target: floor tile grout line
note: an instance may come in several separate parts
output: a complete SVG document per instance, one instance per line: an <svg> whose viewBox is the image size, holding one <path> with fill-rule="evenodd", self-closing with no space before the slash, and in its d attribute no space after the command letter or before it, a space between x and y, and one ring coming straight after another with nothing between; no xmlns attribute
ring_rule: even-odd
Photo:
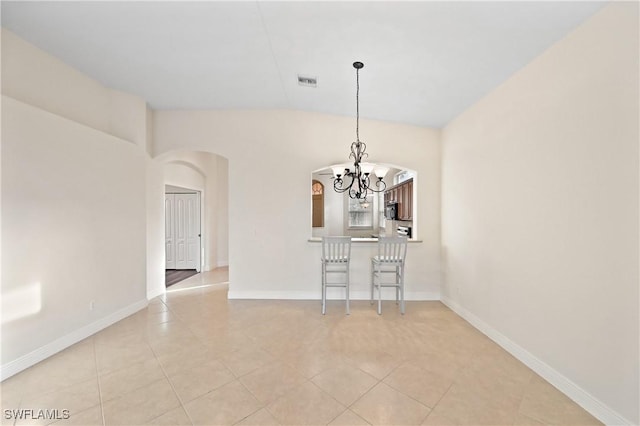
<svg viewBox="0 0 640 426"><path fill-rule="evenodd" d="M381 381L385 384L391 388L413 400L427 407L431 411L433 410L444 396L455 383L452 379L452 383L448 386L446 391L442 394L436 403L433 407L431 407L408 394L392 385L383 381L387 378L397 369L410 361L405 361L399 365ZM428 372L430 372L418 366L415 367Z"/></svg>
<svg viewBox="0 0 640 426"><path fill-rule="evenodd" d="M174 385L161 362L156 351L151 344L147 342L156 360L162 371L165 378L169 384L180 404L180 406L190 422L193 426L195 424L191 416L187 410L183 401L181 397L176 390ZM201 343L197 336L192 332L190 328L173 310L170 306L163 301L168 310L173 314L171 315L176 315L177 322L185 326L192 336ZM171 410L165 412L154 418L154 419L159 417L165 414Z"/></svg>
<svg viewBox="0 0 640 426"><path fill-rule="evenodd" d="M112 399L106 402L108 403L121 398L124 396L137 391L147 386L160 382L162 378L154 379L149 383L143 385L137 386L132 389L127 390L127 392ZM171 383L168 379L156 354L146 335L144 338L144 342L147 346L153 355L153 359L155 359L163 373L169 382L173 391L177 394ZM132 367L132 365L148 362L148 358L143 361L137 361L134 363L130 363L124 367L102 373L106 376L117 373ZM159 415L152 418L151 420L155 419L172 410L168 410L159 414ZM101 391L100 396L101 406L104 406L104 399ZM95 351L95 340L94 342L94 354L96 354L96 370L97 368L97 354ZM106 426L106 421L104 417L104 407L103 409L103 424ZM100 372L97 372L99 381L100 376ZM180 401L179 397L177 401Z"/></svg>
<svg viewBox="0 0 640 426"><path fill-rule="evenodd" d="M373 424L366 419L362 417L362 416L358 414L349 407L347 407L345 411L344 411L339 415L331 421L333 421L335 420L343 414L348 411L352 413L367 423L367 425L368 425L372 426ZM331 423L330 421L328 424Z"/></svg>
<svg viewBox="0 0 640 426"><path fill-rule="evenodd" d="M398 389L392 385L383 381L381 382L384 384L395 391L416 402L424 406L430 410L431 410L435 408L435 404L434 407L429 407L428 405L412 396L399 389Z"/></svg>
<svg viewBox="0 0 640 426"><path fill-rule="evenodd" d="M266 407L262 406L261 407L257 409L241 419L231 425L237 425L244 421L246 419L250 417L259 411L263 409L266 409Z"/></svg>
<svg viewBox="0 0 640 426"><path fill-rule="evenodd" d="M424 423L429 416L430 416L433 411L432 407L431 409L430 407L429 410L427 414L421 419L420 424L420 425L424 424Z"/></svg>
<svg viewBox="0 0 640 426"><path fill-rule="evenodd" d="M455 384L455 381L452 381L452 382L447 389L441 396L431 409L433 411L444 398L450 391Z"/></svg>
<svg viewBox="0 0 640 426"><path fill-rule="evenodd" d="M325 424L328 425L330 424L343 414L347 411L351 410L348 408L350 407L345 407L345 410L341 411L339 414L334 417L328 422Z"/></svg>
<svg viewBox="0 0 640 426"><path fill-rule="evenodd" d="M433 407L429 407L429 412L426 417L422 420L421 424L424 423L435 410L438 405L444 398L449 392L455 383L456 383L455 380L452 380L450 385L448 386L446 391L444 391L438 400L434 405L433 403ZM417 367L420 368L422 367Z"/></svg>
<svg viewBox="0 0 640 426"><path fill-rule="evenodd" d="M346 407L349 409L353 406L359 401L373 389L382 383L386 385L408 397L408 396L387 384L388 383L384 383L384 379L385 379L395 371L401 364L399 364L386 375L381 379L379 379L356 366L354 367L377 380L376 384L373 385L369 388L361 395L354 401ZM420 403L423 405L425 404Z"/></svg>
<svg viewBox="0 0 640 426"><path fill-rule="evenodd" d="M518 405L517 413L526 417L542 423L545 423L545 421L539 418L528 415L521 412L522 405L527 395L527 391L532 382L537 375L536 373L532 371L532 373L525 387L525 389Z"/></svg>
<svg viewBox="0 0 640 426"><path fill-rule="evenodd" d="M19 410L22 408L22 405L24 401L24 393L22 392L21 391L20 395L16 409ZM12 421L11 426L16 426L17 420L14 415L13 423ZM2 385L1 381L0 384L0 390L1 392Z"/></svg>
<svg viewBox="0 0 640 426"><path fill-rule="evenodd" d="M118 396L108 401L106 401L106 404L109 404L110 402L118 400L123 398L123 397L149 386L154 385L165 379L163 378L157 378L149 383L129 390L125 393ZM163 412L157 416L155 416L150 420L152 420L164 414L170 410Z"/></svg>
<svg viewBox="0 0 640 426"><path fill-rule="evenodd" d="M278 362L281 362L278 360L274 360L262 365L257 367L247 372L240 375L236 375L223 361L220 361L226 368L230 370L232 374L234 374L238 380L262 368L270 366Z"/></svg>
<svg viewBox="0 0 640 426"><path fill-rule="evenodd" d="M264 407L274 418L279 421L275 414L269 410L269 405L271 405L277 401L287 396L293 392L300 387L308 383L309 383L321 392L326 395L332 399L341 406L346 408L342 411L337 415L337 416L330 420L327 424L334 420L338 417L345 411L349 409L349 407L337 400L332 395L325 391L317 385L310 379L305 379L305 382L301 383L298 385L294 386L285 393Z"/></svg>
<svg viewBox="0 0 640 426"><path fill-rule="evenodd" d="M133 365L146 362L146 359L142 361L136 361L131 363L127 363L125 366L119 367L114 369L101 371L98 369L97 374L98 372L98 376L107 376L118 373L122 372L122 371L132 367ZM152 349L151 345L145 339L145 344L150 348L148 349ZM136 388L131 390L131 391L139 389L140 388ZM97 359L96 361L96 367L97 365Z"/></svg>
<svg viewBox="0 0 640 426"><path fill-rule="evenodd" d="M106 421L105 417L103 400L102 393L101 385L100 376L98 369L98 364L96 344L97 344L95 337L92 341L92 345L94 358L94 362L96 374L96 378L98 386L98 390L100 405L102 424L104 426L106 426Z"/></svg>
<svg viewBox="0 0 640 426"><path fill-rule="evenodd" d="M349 410L349 407L336 399L335 397L328 392L323 389L312 381L313 380L308 380L308 382L312 384L318 390L332 399L341 406L345 408L346 409L342 411L328 422L327 421L327 425L329 424L341 415L346 411Z"/></svg>
<svg viewBox="0 0 640 426"><path fill-rule="evenodd" d="M24 396L21 392L19 397L18 402L16 409L16 410L20 410L22 407L23 400ZM11 426L16 426L17 419L14 415L13 423L12 421ZM1 381L0 384L0 390L1 392L2 385ZM3 409L5 408L3 405Z"/></svg>
<svg viewBox="0 0 640 426"><path fill-rule="evenodd" d="M248 417L263 408L267 410L271 416L277 419L271 412L268 408L268 404L263 403L239 378L238 377L237 381L249 394L253 396L256 401L260 404L260 407L247 417ZM278 423L280 424L279 420ZM241 421L245 419L240 420Z"/></svg>
<svg viewBox="0 0 640 426"><path fill-rule="evenodd" d="M347 408L351 409L351 408L374 388L378 386L381 382L382 384L382 380L378 379L374 377L377 381L376 384L375 384L368 389L347 407Z"/></svg>
<svg viewBox="0 0 640 426"><path fill-rule="evenodd" d="M192 425L195 425L191 417L185 407L181 397L176 390L173 384L159 359L157 354L151 345L149 345L154 356L165 378L169 384L174 394L179 402L181 407L187 416ZM156 419L161 416L167 413L172 410L168 410L151 419L152 420Z"/></svg>

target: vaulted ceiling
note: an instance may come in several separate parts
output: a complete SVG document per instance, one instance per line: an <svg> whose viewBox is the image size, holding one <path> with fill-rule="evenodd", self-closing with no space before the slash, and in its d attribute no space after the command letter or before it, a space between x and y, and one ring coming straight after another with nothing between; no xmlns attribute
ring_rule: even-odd
<svg viewBox="0 0 640 426"><path fill-rule="evenodd" d="M360 108L362 117L440 128L489 92L602 7L604 2L275 2L269 1L193 2L21 2L1 1L2 26L109 87L141 96L155 109L292 109L355 116L355 59L365 63L360 75ZM317 88L304 87L298 84L297 75L317 78Z"/></svg>

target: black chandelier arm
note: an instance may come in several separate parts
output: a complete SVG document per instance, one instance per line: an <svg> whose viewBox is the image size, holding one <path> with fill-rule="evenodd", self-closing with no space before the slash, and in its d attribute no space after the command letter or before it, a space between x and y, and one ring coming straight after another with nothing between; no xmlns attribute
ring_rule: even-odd
<svg viewBox="0 0 640 426"><path fill-rule="evenodd" d="M386 184L383 180L379 179L375 181L375 187L371 187L370 174L361 174L359 179L357 173L350 172L345 175L345 179L348 175L351 179L348 186L342 177L336 177L333 185L336 192L341 193L348 192L349 197L353 199L365 199L371 193L380 193L386 190Z"/></svg>
<svg viewBox="0 0 640 426"><path fill-rule="evenodd" d="M346 175L345 174L345 179L347 175L351 177L351 181L348 186L344 186L345 182L345 180L340 177L336 177L336 178L333 183L334 189L335 191L339 193L343 193L349 191L352 187L355 180L354 176L350 173Z"/></svg>
<svg viewBox="0 0 640 426"><path fill-rule="evenodd" d="M378 193L385 191L387 186L385 182L380 178L376 181L376 183L375 184L378 189L374 189L370 187L369 186L369 190Z"/></svg>
<svg viewBox="0 0 640 426"><path fill-rule="evenodd" d="M354 190L350 190L349 193L349 197L353 199L366 199L366 194L360 193Z"/></svg>
<svg viewBox="0 0 640 426"><path fill-rule="evenodd" d="M365 174L361 180L360 187L365 194L369 191L375 193L379 193L383 192L386 188L386 183L380 179L376 180L375 185L378 188L376 189L372 187L370 181L370 174Z"/></svg>

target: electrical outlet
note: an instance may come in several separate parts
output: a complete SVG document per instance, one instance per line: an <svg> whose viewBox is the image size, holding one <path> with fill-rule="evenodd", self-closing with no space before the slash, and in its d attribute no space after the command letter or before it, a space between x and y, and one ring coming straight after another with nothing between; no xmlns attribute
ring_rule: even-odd
<svg viewBox="0 0 640 426"><path fill-rule="evenodd" d="M94 310L95 305L95 301L93 300L91 300L89 304L89 310L92 311Z"/></svg>

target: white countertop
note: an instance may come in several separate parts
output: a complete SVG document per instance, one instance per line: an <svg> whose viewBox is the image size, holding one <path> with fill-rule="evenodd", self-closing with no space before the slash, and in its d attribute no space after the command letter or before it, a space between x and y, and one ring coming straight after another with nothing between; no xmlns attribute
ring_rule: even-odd
<svg viewBox="0 0 640 426"><path fill-rule="evenodd" d="M352 237L352 242L357 243L378 242L378 238L355 237ZM323 238L319 237L313 237L308 239L308 242L321 242ZM424 241L414 239L410 239L409 238L408 243L421 243Z"/></svg>

